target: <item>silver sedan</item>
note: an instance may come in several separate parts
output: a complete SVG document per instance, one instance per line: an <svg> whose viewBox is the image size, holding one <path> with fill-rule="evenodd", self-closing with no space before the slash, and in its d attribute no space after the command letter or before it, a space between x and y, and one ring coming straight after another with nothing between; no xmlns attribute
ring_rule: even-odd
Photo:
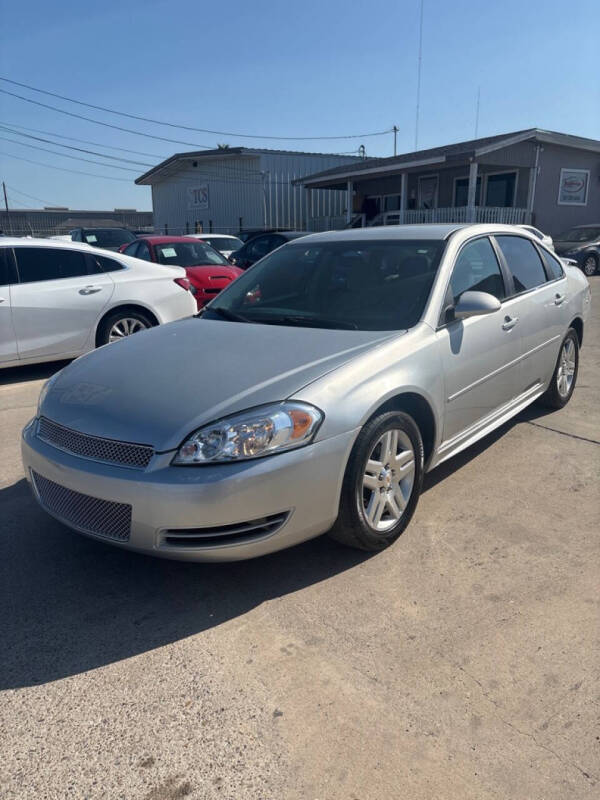
<svg viewBox="0 0 600 800"><path fill-rule="evenodd" d="M24 470L41 507L75 530L120 546L163 557L209 561L243 559L282 549L328 531L337 541L367 550L381 550L395 541L408 524L417 504L424 473L455 455L537 400L555 409L565 405L573 393L590 300L589 284L580 270L565 266L537 238L514 226L424 225L341 231L312 235L288 244L265 257L218 296L199 316L156 328L87 354L56 374L43 388L37 415L24 429L22 443Z"/></svg>

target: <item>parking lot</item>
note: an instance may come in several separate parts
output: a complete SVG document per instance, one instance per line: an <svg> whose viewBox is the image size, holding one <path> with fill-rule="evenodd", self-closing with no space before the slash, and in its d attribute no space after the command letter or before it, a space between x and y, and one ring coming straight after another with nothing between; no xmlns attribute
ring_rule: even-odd
<svg viewBox="0 0 600 800"><path fill-rule="evenodd" d="M429 474L414 521L394 547L376 556L345 549L323 537L263 559L234 564L186 564L146 558L76 536L37 508L24 481L19 450L20 430L34 413L42 382L63 364L0 370L1 667L0 734L5 755L0 766L1 795L6 798L123 798L134 800L190 798L353 800L457 798L462 799L560 800L597 797L599 774L598 688L600 467L600 276L590 279L595 302L586 330L577 389L568 407L552 414L534 406L469 450Z"/></svg>

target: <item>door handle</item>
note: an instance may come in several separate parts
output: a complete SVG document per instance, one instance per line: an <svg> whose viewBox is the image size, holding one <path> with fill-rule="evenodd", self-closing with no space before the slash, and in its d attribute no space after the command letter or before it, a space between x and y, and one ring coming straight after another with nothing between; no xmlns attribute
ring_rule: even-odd
<svg viewBox="0 0 600 800"><path fill-rule="evenodd" d="M509 316L505 316L504 321L502 325L502 329L506 331L510 330L516 325L520 318L515 317L513 318Z"/></svg>
<svg viewBox="0 0 600 800"><path fill-rule="evenodd" d="M0 297L0 303L5 302L5 298L4 297Z"/></svg>
<svg viewBox="0 0 600 800"><path fill-rule="evenodd" d="M89 285L79 290L79 294L84 295L88 295L96 293L100 291L102 287L96 287L92 285Z"/></svg>
<svg viewBox="0 0 600 800"><path fill-rule="evenodd" d="M559 306L564 302L566 298L566 294L561 294L557 293L555 296L554 305Z"/></svg>

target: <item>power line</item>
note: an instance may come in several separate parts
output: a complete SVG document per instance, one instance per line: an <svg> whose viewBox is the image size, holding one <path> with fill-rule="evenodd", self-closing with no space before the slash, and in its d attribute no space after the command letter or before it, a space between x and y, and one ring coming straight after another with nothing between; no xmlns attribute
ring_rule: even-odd
<svg viewBox="0 0 600 800"><path fill-rule="evenodd" d="M30 134L23 133L0 124L0 130L30 139L50 144L75 151L94 155L140 166L151 167L155 165L145 162L141 162L117 156L64 144Z"/></svg>
<svg viewBox="0 0 600 800"><path fill-rule="evenodd" d="M105 107L91 104L53 92L41 89L0 76L0 80L20 87L96 110L136 120L178 129L230 137L253 139L263 139L285 141L294 141L356 139L383 135L389 133L389 130L360 134L333 136L271 136L267 135L235 133L194 127L167 122L119 111Z"/></svg>
<svg viewBox="0 0 600 800"><path fill-rule="evenodd" d="M172 139L138 131L131 129L97 120L47 104L20 95L0 88L1 93L14 97L26 102L75 118L84 120L102 126L140 136L170 143L181 144L202 149L212 150L215 147L185 141Z"/></svg>
<svg viewBox="0 0 600 800"><path fill-rule="evenodd" d="M59 205L59 204L39 198L39 197L28 194L20 190L16 189L16 187L6 184L11 191L28 198L39 202L49 206L55 206Z"/></svg>
<svg viewBox="0 0 600 800"><path fill-rule="evenodd" d="M169 156L144 152L88 140L84 140L76 137L72 137L60 134L54 132L37 129L13 123L6 123L12 127L36 133L39 133L59 138L106 148L134 154L152 158L163 159Z"/></svg>
<svg viewBox="0 0 600 800"><path fill-rule="evenodd" d="M138 170L111 164L107 164L103 162L83 158L65 153L62 153L27 143L1 136L0 135L0 140L3 140L33 149L52 154L62 157L99 165L113 169L138 173Z"/></svg>
<svg viewBox="0 0 600 800"><path fill-rule="evenodd" d="M14 155L9 153L0 152L0 155L11 158L23 161L40 166L60 171L83 175L90 176L96 178L106 179L115 181L131 183L131 181L127 179L110 176L100 175L77 170L74 170L62 167L58 167L41 162Z"/></svg>

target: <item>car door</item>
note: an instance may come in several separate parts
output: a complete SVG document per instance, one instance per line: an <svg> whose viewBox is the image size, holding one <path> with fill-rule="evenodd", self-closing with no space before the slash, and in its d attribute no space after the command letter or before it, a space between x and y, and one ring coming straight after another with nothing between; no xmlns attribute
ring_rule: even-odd
<svg viewBox="0 0 600 800"><path fill-rule="evenodd" d="M11 289L13 320L19 357L24 359L57 355L72 356L82 352L101 312L109 301L114 290L114 283L108 274L92 274L91 261L92 257L77 249L31 246L14 247L19 282Z"/></svg>
<svg viewBox="0 0 600 800"><path fill-rule="evenodd" d="M447 311L436 333L444 374L445 398L444 446L449 448L460 443L461 437L467 439L472 431L513 399L517 391L516 374L522 349L519 331L510 321L510 313L503 307L509 290L507 276L488 236L466 241L455 259L446 297L446 308L450 307L449 322ZM493 295L503 304L500 310L490 314L476 316L463 320L452 320L452 309L464 291L483 291Z"/></svg>
<svg viewBox="0 0 600 800"><path fill-rule="evenodd" d="M513 282L511 306L517 318L523 344L523 356L517 376L519 393L534 389L546 383L553 373L560 345L568 323L564 315L568 313L567 294L567 281L562 268L558 263L559 274L556 279L548 280L552 269L543 262L541 250L530 240L519 235L505 234L494 237Z"/></svg>
<svg viewBox="0 0 600 800"><path fill-rule="evenodd" d="M7 247L0 247L0 364L18 360L18 354L12 316L11 291L16 278L13 260L12 249Z"/></svg>

